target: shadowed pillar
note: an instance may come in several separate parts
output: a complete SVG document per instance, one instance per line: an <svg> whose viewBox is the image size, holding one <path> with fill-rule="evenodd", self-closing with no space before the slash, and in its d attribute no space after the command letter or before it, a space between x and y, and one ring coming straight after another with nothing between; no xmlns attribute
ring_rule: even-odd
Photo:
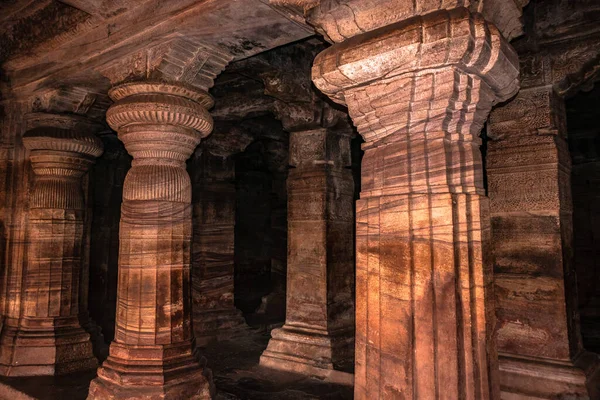
<svg viewBox="0 0 600 400"><path fill-rule="evenodd" d="M584 351L581 341L577 300L577 284L573 262L573 207L571 193L571 161L567 141L567 131L564 101L551 85L522 89L516 98L492 113L488 130L490 137L487 161L493 240L496 306L498 319L498 344L501 384L503 392L546 399L573 396L577 398L593 398L600 392L597 356Z"/></svg>
<svg viewBox="0 0 600 400"><path fill-rule="evenodd" d="M351 377L335 373L335 369L347 369L353 358L354 305L352 295L352 287L354 283L353 258L353 207L354 185L350 168L350 130L336 130L327 128L290 132L290 169L287 182L288 194L288 243L286 321L284 326L271 332L272 337L260 360L260 365L328 378L338 382L351 383Z"/></svg>
<svg viewBox="0 0 600 400"><path fill-rule="evenodd" d="M201 140L212 131L212 119L207 110L213 103L207 92L177 84L135 82L118 85L108 93L116 103L107 111L107 120L110 126L117 131L127 150L133 157L132 166L125 178L121 211L119 268L115 338L110 347L110 355L98 371L98 377L91 383L89 399L132 399L144 395L151 399L209 399L209 385L198 362L191 322L190 257L192 230L191 183L184 164Z"/></svg>
<svg viewBox="0 0 600 400"><path fill-rule="evenodd" d="M80 285L83 259L85 208L82 186L82 177L102 152L102 142L90 132L90 127L75 117L54 116L54 120L63 120L62 127L42 126L31 129L23 135L23 144L31 152L29 157L34 175L33 186L30 193L27 241L27 259L23 281L23 300L21 316L17 330L13 331L7 326L3 336L0 354L0 370L3 375L19 376L26 375L56 375L96 368L97 361L93 354L89 334L79 325L83 310L79 306Z"/></svg>
<svg viewBox="0 0 600 400"><path fill-rule="evenodd" d="M494 25L466 8L455 8L454 2L443 5L451 10L436 11L438 5L426 1L406 2L394 1L378 3L347 0L339 3L328 0L306 11L308 20L335 43L316 57L313 69L313 81L317 87L335 101L348 106L350 116L365 141L360 199L357 203L356 242L356 326L355 399L394 398L427 399L497 399L496 358L493 336L492 273L489 258L489 218L488 201L484 194L479 134L493 105L514 95L518 88L518 58Z"/></svg>
<svg viewBox="0 0 600 400"><path fill-rule="evenodd" d="M235 162L233 155L241 152L254 140L251 136L238 129L232 129L225 132L219 131L212 133L210 137L199 146L189 163L193 189L193 209L192 281L194 331L199 347L213 341L224 340L249 333L249 328L241 312L234 306L234 250L236 197L235 182Z"/></svg>

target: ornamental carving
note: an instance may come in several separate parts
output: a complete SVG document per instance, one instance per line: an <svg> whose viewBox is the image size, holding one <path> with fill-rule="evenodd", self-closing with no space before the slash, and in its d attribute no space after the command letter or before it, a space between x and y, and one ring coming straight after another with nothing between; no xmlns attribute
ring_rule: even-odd
<svg viewBox="0 0 600 400"><path fill-rule="evenodd" d="M213 81L216 77L233 58L230 54L204 44L191 37L182 38L175 37L157 45L140 50L98 68L99 72L110 80L113 85L128 82L149 80L153 81L177 83L182 86L189 86L206 91L213 86Z"/></svg>

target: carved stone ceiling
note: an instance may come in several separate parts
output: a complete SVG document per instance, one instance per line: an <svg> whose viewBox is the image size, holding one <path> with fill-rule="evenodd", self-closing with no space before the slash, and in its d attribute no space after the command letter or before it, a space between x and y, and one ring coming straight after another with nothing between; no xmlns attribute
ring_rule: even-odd
<svg viewBox="0 0 600 400"><path fill-rule="evenodd" d="M19 93L28 93L39 88L66 85L86 86L98 90L106 90L111 84L98 71L105 65L147 47L157 46L179 37L188 38L231 55L234 60L240 60L284 44L299 40L313 34L312 29L298 21L294 21L280 9L270 6L266 0L143 0L139 1L121 0L42 0L38 1L20 0L5 0L0 3L0 58L2 69L12 90Z"/></svg>

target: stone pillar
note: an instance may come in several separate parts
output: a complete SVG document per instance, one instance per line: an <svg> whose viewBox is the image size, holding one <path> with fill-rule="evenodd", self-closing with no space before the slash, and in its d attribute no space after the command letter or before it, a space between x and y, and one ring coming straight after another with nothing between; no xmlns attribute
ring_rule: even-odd
<svg viewBox="0 0 600 400"><path fill-rule="evenodd" d="M14 348L14 338L18 331L21 313L23 277L25 265L24 255L26 251L26 230L28 209L27 204L28 194L31 186L29 177L34 174L29 166L27 149L22 145L22 137L27 130L26 114L31 111L29 103L15 98L2 101L0 105L3 111L3 116L0 120L0 129L2 140L0 148L0 175L0 205L1 219L0 223L2 264L0 278L1 291L0 296L0 368L3 375L9 374L12 363L12 355Z"/></svg>
<svg viewBox="0 0 600 400"><path fill-rule="evenodd" d="M23 137L23 144L30 152L29 158L34 174L34 181L30 194L27 233L27 258L23 280L21 317L16 331L3 332L3 344L0 359L2 375L20 376L29 375L56 375L96 368L97 361L93 354L89 334L81 327L80 322L87 310L80 310L79 298L84 246L85 216L86 210L82 187L82 177L102 152L102 142L89 131L89 125L82 123L75 117L54 116L64 127L42 126L31 129ZM12 337L12 345L8 346L7 336Z"/></svg>
<svg viewBox="0 0 600 400"><path fill-rule="evenodd" d="M207 110L212 106L212 100L206 91L181 84L133 82L117 85L108 93L115 102L107 111L107 120L133 157L132 166L125 179L121 211L119 269L115 337L110 347L110 354L98 371L98 376L90 386L89 399L134 399L143 394L152 399L205 399L210 397L209 384L199 364L192 327L190 266L192 230L191 183L184 164L201 140L212 131L212 119Z"/></svg>
<svg viewBox="0 0 600 400"><path fill-rule="evenodd" d="M586 376L583 369L588 364L589 356L582 351L577 310L577 295L575 273L572 263L572 205L570 181L571 163L566 137L566 119L563 100L554 91L552 85L523 89L515 99L493 112L489 127L490 140L488 147L487 165L492 221L496 302L498 321L498 342L502 391L545 398L567 395L587 396Z"/></svg>
<svg viewBox="0 0 600 400"><path fill-rule="evenodd" d="M409 2L393 1L378 3L347 0L342 4L326 1L306 12L309 21L335 43L315 58L313 73L314 84L332 99L348 106L350 115L364 140L360 199L356 207L356 326L355 399L392 398L430 399L481 399L498 398L495 345L493 338L492 273L488 255L489 231L488 201L484 194L479 134L493 105L514 95L518 88L518 58L498 29L481 15L464 8L436 11L438 5L423 1ZM449 9L455 3L443 3Z"/></svg>
<svg viewBox="0 0 600 400"><path fill-rule="evenodd" d="M353 293L354 277L353 254L353 204L354 188L350 165L350 134L348 130L336 131L327 127L313 130L290 132L290 169L287 182L288 198L288 240L286 322L282 328L273 330L271 339L260 360L260 364L264 366L318 376L351 384L351 376L333 370L347 369L353 359L354 310Z"/></svg>
<svg viewBox="0 0 600 400"><path fill-rule="evenodd" d="M236 196L235 183L235 162L232 156L242 151L249 145L253 138L240 131L233 130L225 133L214 133L197 150L189 165L193 189L192 199L193 207L192 278L193 313L194 329L197 343L201 346L213 341L224 340L247 333L249 329L241 312L234 306L234 251Z"/></svg>

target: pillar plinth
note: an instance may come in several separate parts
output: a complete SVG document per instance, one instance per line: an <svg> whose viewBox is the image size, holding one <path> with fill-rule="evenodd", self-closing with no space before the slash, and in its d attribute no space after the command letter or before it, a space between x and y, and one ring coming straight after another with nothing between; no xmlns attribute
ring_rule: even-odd
<svg viewBox="0 0 600 400"><path fill-rule="evenodd" d="M492 272L489 260L489 209L484 190L479 134L493 105L514 95L518 88L518 60L515 53L493 24L463 8L439 11L382 26L374 26L372 31L346 29L341 8L331 7L331 18L323 18L324 6L307 13L313 22L334 20L344 36L333 40L338 42L317 56L313 69L313 80L318 88L337 102L347 105L355 125L365 140L360 199L356 207L356 326L355 399L392 398L430 399L497 399L496 358L493 336ZM357 5L354 22L365 17Z"/></svg>
<svg viewBox="0 0 600 400"><path fill-rule="evenodd" d="M81 178L102 152L102 143L98 138L84 130L52 127L40 127L29 130L23 137L24 146L30 151L30 160L34 176L33 187L30 194L27 242L27 260L24 276L22 312L18 327L6 326L0 340L0 374L12 376L47 375L57 375L92 369L97 366L89 336L80 324L84 311L79 309L79 301L84 231L85 209Z"/></svg>
<svg viewBox="0 0 600 400"><path fill-rule="evenodd" d="M119 270L115 338L110 347L109 357L98 370L98 376L90 386L89 399L205 399L210 398L209 384L199 363L192 328L190 266L192 229L191 182L185 167L185 162L200 142L212 130L212 120L207 110L213 104L210 96L204 91L177 84L135 82L118 85L108 93L115 102L107 112L107 120L110 126L117 131L127 150L133 157L132 166L125 179L121 212Z"/></svg>
<svg viewBox="0 0 600 400"><path fill-rule="evenodd" d="M351 171L347 168L350 164L350 132L322 128L313 130L292 132L290 136L290 168L287 182L288 192L288 244L286 321L283 327L272 331L272 337L260 360L263 366L317 376L348 384L352 383L352 375L338 372L350 369L353 362L354 312L353 290L354 278L353 253L353 211L354 185Z"/></svg>

